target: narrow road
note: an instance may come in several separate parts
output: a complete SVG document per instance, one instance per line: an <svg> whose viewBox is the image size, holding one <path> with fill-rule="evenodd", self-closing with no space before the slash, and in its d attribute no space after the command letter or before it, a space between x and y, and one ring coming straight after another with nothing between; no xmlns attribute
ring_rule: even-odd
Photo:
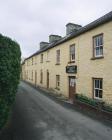
<svg viewBox="0 0 112 140"><path fill-rule="evenodd" d="M16 97L16 101L13 109L12 120L10 126L7 131L9 132L5 133L4 134L4 135L0 140L112 140L112 128L88 117L72 109L69 109L63 106L62 106L51 99L42 94L42 91L38 91L25 83L21 82L18 93Z"/></svg>

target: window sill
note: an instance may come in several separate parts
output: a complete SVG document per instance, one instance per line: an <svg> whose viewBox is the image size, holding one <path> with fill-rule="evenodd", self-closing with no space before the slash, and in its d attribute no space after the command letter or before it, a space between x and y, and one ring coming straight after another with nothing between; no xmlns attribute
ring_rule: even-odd
<svg viewBox="0 0 112 140"><path fill-rule="evenodd" d="M75 63L75 61L69 61L68 64Z"/></svg>
<svg viewBox="0 0 112 140"><path fill-rule="evenodd" d="M55 65L60 65L60 63L56 63Z"/></svg>
<svg viewBox="0 0 112 140"><path fill-rule="evenodd" d="M97 102L103 102L102 98L96 97L94 97L94 100Z"/></svg>
<svg viewBox="0 0 112 140"><path fill-rule="evenodd" d="M46 62L50 62L48 59Z"/></svg>
<svg viewBox="0 0 112 140"><path fill-rule="evenodd" d="M101 99L103 98L94 97L94 99L98 106L99 104L101 106L102 104L103 106L105 102Z"/></svg>
<svg viewBox="0 0 112 140"><path fill-rule="evenodd" d="M103 56L99 56L101 57L95 57L91 58L91 60L102 59L105 57Z"/></svg>

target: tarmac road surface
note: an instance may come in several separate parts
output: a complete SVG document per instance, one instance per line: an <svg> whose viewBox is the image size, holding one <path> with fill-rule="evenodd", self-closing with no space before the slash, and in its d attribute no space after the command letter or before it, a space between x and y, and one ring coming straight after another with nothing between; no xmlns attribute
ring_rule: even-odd
<svg viewBox="0 0 112 140"><path fill-rule="evenodd" d="M88 117L79 112L69 108L63 106L59 104L50 98L41 93L43 92L39 90L38 90L23 82L20 83L19 88L16 98L16 99L13 110L10 124L6 131L4 131L0 139L1 140L112 140L112 128L98 121Z"/></svg>

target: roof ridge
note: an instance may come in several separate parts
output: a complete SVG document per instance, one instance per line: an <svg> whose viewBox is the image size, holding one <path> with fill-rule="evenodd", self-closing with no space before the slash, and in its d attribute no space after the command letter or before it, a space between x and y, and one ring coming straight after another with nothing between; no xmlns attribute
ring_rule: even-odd
<svg viewBox="0 0 112 140"><path fill-rule="evenodd" d="M74 31L67 35L63 37L59 40L53 43L48 45L49 46L41 50L36 51L36 52L27 58L24 60L26 60L32 57L33 56L34 56L47 50L51 48L55 47L55 46L67 41L68 40L69 40L86 32L93 29L94 28L98 27L98 26L103 24L107 22L112 20L112 11L110 11L110 12L95 20L88 24L83 27L81 27L78 31Z"/></svg>

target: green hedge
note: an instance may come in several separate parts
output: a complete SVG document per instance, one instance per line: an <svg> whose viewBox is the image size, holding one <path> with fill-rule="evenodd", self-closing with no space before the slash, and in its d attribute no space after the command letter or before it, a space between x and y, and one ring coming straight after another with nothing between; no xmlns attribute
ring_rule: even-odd
<svg viewBox="0 0 112 140"><path fill-rule="evenodd" d="M17 92L17 87L19 83L20 76L20 72L21 68L20 67L21 57L21 53L20 48L18 43L14 41L7 37L4 37L4 36L0 34L0 129L1 129L5 122L6 122L10 108L14 101L16 92Z"/></svg>
<svg viewBox="0 0 112 140"><path fill-rule="evenodd" d="M112 112L112 105L106 103L102 101L90 98L82 94L76 94L75 96L77 100L81 101L82 102L97 108L100 107L102 107L99 109L101 109L108 112Z"/></svg>

